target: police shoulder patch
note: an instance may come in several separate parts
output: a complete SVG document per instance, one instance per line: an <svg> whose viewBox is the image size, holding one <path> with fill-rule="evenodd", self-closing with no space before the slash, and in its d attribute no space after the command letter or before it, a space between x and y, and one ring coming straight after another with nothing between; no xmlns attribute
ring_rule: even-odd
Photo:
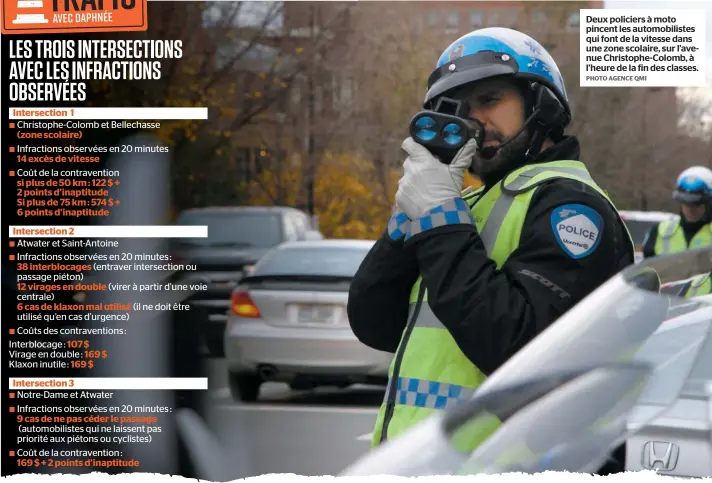
<svg viewBox="0 0 712 483"><path fill-rule="evenodd" d="M593 253L596 249L602 236L603 228L603 220L599 213L587 206L579 204L566 204L553 209L551 216L551 224L554 236L561 248L573 259L581 259Z"/></svg>

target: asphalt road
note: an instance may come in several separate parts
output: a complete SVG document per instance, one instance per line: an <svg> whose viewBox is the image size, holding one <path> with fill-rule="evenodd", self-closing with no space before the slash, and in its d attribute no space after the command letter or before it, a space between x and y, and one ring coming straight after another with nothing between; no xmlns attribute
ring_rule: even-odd
<svg viewBox="0 0 712 483"><path fill-rule="evenodd" d="M321 388L311 391L291 391L287 385L268 382L262 386L259 400L255 403L237 403L231 399L227 386L223 360L210 360L209 365L208 424L215 433L224 449L223 459L230 462L232 478L241 478L266 474L291 473L308 476L335 475L367 451L378 407L383 398L384 387L354 386L345 389Z"/></svg>

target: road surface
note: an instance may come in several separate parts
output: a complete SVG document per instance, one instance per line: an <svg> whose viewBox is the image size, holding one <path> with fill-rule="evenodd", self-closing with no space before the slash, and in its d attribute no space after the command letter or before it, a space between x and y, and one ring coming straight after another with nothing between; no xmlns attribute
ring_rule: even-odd
<svg viewBox="0 0 712 483"><path fill-rule="evenodd" d="M367 451L370 443L369 434L372 430L379 404L383 398L384 388L369 386L355 386L345 389L319 388L313 391L292 391L284 384L268 383L262 386L259 400L255 403L236 403L232 399L227 388L223 361L214 359L209 362L208 423L221 442L225 452L224 456L234 468L235 478L277 473L292 473L309 476L324 475L335 475Z"/></svg>

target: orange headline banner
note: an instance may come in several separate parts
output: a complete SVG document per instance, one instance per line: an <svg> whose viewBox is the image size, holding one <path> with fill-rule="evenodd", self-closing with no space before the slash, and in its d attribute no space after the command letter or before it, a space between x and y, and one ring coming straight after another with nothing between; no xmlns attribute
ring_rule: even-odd
<svg viewBox="0 0 712 483"><path fill-rule="evenodd" d="M147 0L2 0L2 34L38 34L94 32L147 31Z"/></svg>

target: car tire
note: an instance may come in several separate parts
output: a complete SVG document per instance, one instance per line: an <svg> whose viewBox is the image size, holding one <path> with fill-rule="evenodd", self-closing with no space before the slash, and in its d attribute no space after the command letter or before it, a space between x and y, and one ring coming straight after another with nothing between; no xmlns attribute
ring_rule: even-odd
<svg viewBox="0 0 712 483"><path fill-rule="evenodd" d="M258 400L260 386L263 382L259 376L252 374L241 374L229 373L228 379L230 392L233 400L243 402L254 402Z"/></svg>

